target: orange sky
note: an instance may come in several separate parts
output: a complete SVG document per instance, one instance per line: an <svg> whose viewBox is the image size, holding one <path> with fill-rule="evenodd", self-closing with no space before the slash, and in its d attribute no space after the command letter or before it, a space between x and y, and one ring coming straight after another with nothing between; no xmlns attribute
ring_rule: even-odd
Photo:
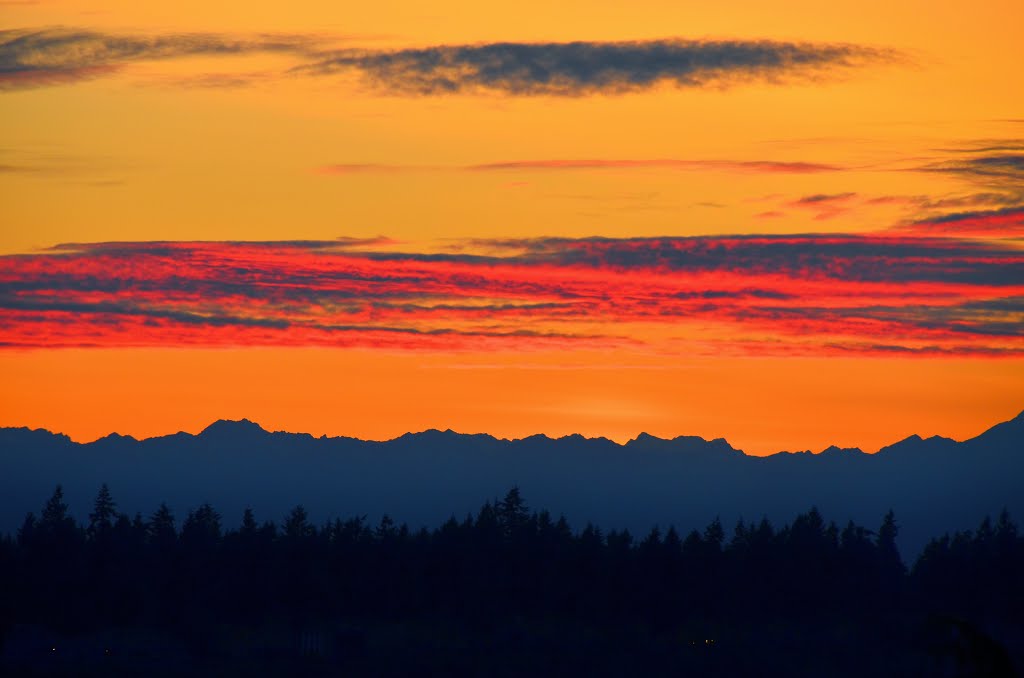
<svg viewBox="0 0 1024 678"><path fill-rule="evenodd" d="M386 439L409 430L448 428L510 436L579 432L625 440L640 432L725 438L754 454L835 444L873 449L912 433L967 437L1024 409L1023 308L1019 239L1024 235L1024 94L1016 84L1023 61L1020 2L150 3L56 0L36 3L0 2L0 424L61 430L82 441L115 430L141 436L200 429L217 417L248 417L273 428ZM210 300L141 294L145 258L110 259L116 295L92 277L59 281L52 247L62 243L390 239L354 249L388 269L388 253L412 256L428 267L428 254L508 257L506 239L529 239L528 273L502 303L540 304L544 311L437 312L459 301L494 306L502 262L484 264L485 288L467 278L432 280L424 289L390 306L359 290L360 316L336 296L303 307L292 297L238 301L247 319L389 324L388 331L443 331L428 342L311 340L286 328L274 340L223 339L229 296L215 309ZM962 267L919 274L911 250L883 251L899 277L862 279L863 259L837 254L817 269L813 259L826 242L814 240L766 273L755 258L714 260L713 270L730 270L729 292L758 285L751 302L727 307L687 263L641 268L634 261L587 288L588 303L565 295L567 282L540 291L527 287L584 274L566 257L583 246L561 241L541 252L538 238L627 238L817 233L959 239L949 260ZM110 302L131 305L132 321L153 328L141 313L189 313L185 335L146 329L145 341L114 340L111 327L127 327L125 306L110 316ZM546 79L494 49L496 42L528 47ZM560 44L582 40L587 67L608 66L590 79ZM572 341L495 340L493 334L544 332ZM721 66L682 73L671 52ZM714 301L669 307L656 290ZM446 71L425 70L417 49L450 60ZM398 317L411 302L434 310L430 316ZM59 322L38 304L65 303ZM448 340L469 327L481 340ZM993 256L979 254L973 239L983 239ZM569 303L565 316L542 304ZM636 311L654 302L658 319ZM258 257L243 265L266 274Z"/></svg>

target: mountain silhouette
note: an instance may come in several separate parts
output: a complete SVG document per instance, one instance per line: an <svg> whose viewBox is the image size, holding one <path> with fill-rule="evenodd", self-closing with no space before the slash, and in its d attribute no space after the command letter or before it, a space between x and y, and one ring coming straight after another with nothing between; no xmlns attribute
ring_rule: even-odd
<svg viewBox="0 0 1024 678"><path fill-rule="evenodd" d="M115 434L82 445L61 434L23 428L0 428L0 531L15 531L28 511L37 509L60 482L74 515L85 516L100 484L107 482L124 512L150 511L156 502L166 501L179 516L206 501L214 505L233 523L249 505L260 520L278 520L294 505L302 503L315 521L366 513L373 520L385 512L414 526L436 526L453 515L460 517L517 484L535 504L563 514L577 527L591 521L608 529L627 528L640 535L655 525L691 530L719 517L728 530L738 519L783 522L814 505L832 521L873 525L892 507L901 526L900 544L907 558L915 555L929 538L950 531L973 528L985 514L995 515L1005 507L1014 516L1024 515L1024 413L967 441L911 436L869 455L856 448L828 447L819 454L782 452L765 457L748 456L723 440L686 436L664 439L644 433L622 445L604 438L532 436L516 440L435 430L411 433L384 442L268 431L251 421L216 421L197 435L180 433L141 440Z"/></svg>
<svg viewBox="0 0 1024 678"><path fill-rule="evenodd" d="M269 433L256 423L247 419L243 419L238 421L226 420L219 420L211 424L200 433L200 436L215 439L231 439L236 440L250 438L257 438Z"/></svg>

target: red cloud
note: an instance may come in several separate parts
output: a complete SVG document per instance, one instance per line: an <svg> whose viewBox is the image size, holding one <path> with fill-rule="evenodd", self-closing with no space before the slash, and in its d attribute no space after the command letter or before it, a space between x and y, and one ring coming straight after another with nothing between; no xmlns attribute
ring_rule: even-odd
<svg viewBox="0 0 1024 678"><path fill-rule="evenodd" d="M1015 206L1001 209L954 213L928 219L919 220L898 226L895 230L907 232L915 232L933 235L951 235L963 237L978 237L1007 238L1024 236L1024 207Z"/></svg>
<svg viewBox="0 0 1024 678"><path fill-rule="evenodd" d="M33 70L0 72L0 91L68 84L89 80L109 75L118 71L120 66L106 64L100 65Z"/></svg>
<svg viewBox="0 0 1024 678"><path fill-rule="evenodd" d="M495 241L488 246L504 256L397 253L371 249L377 240L359 241L360 250L350 240L270 243L114 243L61 246L46 254L3 257L0 273L0 342L7 347L52 348L68 346L368 346L407 350L481 350L490 346L511 348L630 345L652 351L824 355L840 352L1005 356L1024 352L1020 321L1024 311L1024 253L1012 248L967 241L900 237L810 235L729 237Z"/></svg>
<svg viewBox="0 0 1024 678"><path fill-rule="evenodd" d="M481 172L500 171L545 171L662 169L688 171L711 171L749 173L773 173L794 174L842 171L843 167L829 164L793 161L754 160L690 159L606 159L593 158L589 159L543 159L506 161L458 166L404 165L377 163L339 163L325 165L315 168L315 172L326 175L347 175L367 173L387 173L432 170L445 170Z"/></svg>
<svg viewBox="0 0 1024 678"><path fill-rule="evenodd" d="M839 171L844 168L838 166L818 163L759 160L745 160L653 159L542 159L538 160L509 161L472 165L464 168L475 171L525 170L558 170L662 168L684 170L713 170L729 172L774 173L813 173Z"/></svg>

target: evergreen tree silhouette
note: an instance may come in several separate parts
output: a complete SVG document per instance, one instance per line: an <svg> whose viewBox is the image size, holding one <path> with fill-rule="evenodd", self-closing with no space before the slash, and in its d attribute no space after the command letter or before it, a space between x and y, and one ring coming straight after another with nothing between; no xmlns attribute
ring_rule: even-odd
<svg viewBox="0 0 1024 678"><path fill-rule="evenodd" d="M253 511L250 507L246 507L243 513L242 521L239 530L239 534L246 538L251 538L256 535L258 528Z"/></svg>
<svg viewBox="0 0 1024 678"><path fill-rule="evenodd" d="M375 538L379 541L386 541L394 538L397 533L397 528L393 519L389 515L384 514L374 531Z"/></svg>
<svg viewBox="0 0 1024 678"><path fill-rule="evenodd" d="M75 523L68 513L68 507L64 500L62 485L58 484L55 488L54 492L43 508L38 526L42 530L50 534L62 534L75 530Z"/></svg>
<svg viewBox="0 0 1024 678"><path fill-rule="evenodd" d="M147 526L147 533L148 541L160 550L167 550L174 545L177 540L177 534L174 515L166 503L161 503L159 507L152 515Z"/></svg>
<svg viewBox="0 0 1024 678"><path fill-rule="evenodd" d="M108 537L117 519L116 504L113 499L106 483L102 483L94 503L93 511L89 515L89 524L86 532L88 537L93 540L103 539Z"/></svg>
<svg viewBox="0 0 1024 678"><path fill-rule="evenodd" d="M877 534L877 544L881 566L886 577L893 578L903 573L905 569L900 556L896 542L899 529L895 519L894 512L890 509L885 516Z"/></svg>
<svg viewBox="0 0 1024 678"><path fill-rule="evenodd" d="M314 526L308 521L308 513L302 505L296 505L287 515L283 524L285 538L292 540L300 540L309 538L314 536L316 531Z"/></svg>
<svg viewBox="0 0 1024 678"><path fill-rule="evenodd" d="M514 486L507 493L503 500L497 504L496 510L498 522L505 537L510 537L525 527L529 519L529 512L518 487Z"/></svg>
<svg viewBox="0 0 1024 678"><path fill-rule="evenodd" d="M204 549L209 549L218 543L221 537L221 520L219 515L210 504L204 503L194 510L190 511L182 525L180 537L182 544L195 553L202 553Z"/></svg>
<svg viewBox="0 0 1024 678"><path fill-rule="evenodd" d="M725 537L724 529L719 518L717 516L705 529L703 537L703 542L714 551L720 551Z"/></svg>

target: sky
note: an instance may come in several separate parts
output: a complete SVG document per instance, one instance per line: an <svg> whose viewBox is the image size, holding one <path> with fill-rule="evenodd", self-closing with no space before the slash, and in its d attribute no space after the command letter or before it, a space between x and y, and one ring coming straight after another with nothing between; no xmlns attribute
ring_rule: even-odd
<svg viewBox="0 0 1024 678"><path fill-rule="evenodd" d="M914 433L966 439L1024 410L1024 91L1019 86L1024 8L1019 2L620 2L414 3L113 2L105 0L3 0L0 11L0 426L44 427L86 442L115 431L140 437L200 430L215 419L248 417L269 429L382 439L429 428L512 437L579 433L625 441L638 435L723 437L750 454L854 445L871 452Z"/></svg>

